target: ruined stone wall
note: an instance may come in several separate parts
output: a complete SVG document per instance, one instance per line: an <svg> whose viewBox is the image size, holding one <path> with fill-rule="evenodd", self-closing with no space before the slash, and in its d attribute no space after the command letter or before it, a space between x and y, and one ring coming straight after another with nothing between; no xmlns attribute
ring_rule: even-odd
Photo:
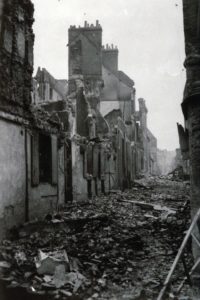
<svg viewBox="0 0 200 300"><path fill-rule="evenodd" d="M76 109L76 126L77 134L81 135L82 136L89 137L89 126L88 113L89 113L88 109L88 105L83 94L83 89L77 92Z"/></svg>
<svg viewBox="0 0 200 300"><path fill-rule="evenodd" d="M112 137L113 142L112 145L112 154L115 156L114 161L110 160L110 164L112 171L112 185L116 187L124 188L126 186L127 188L131 181L135 178L136 174L136 165L135 151L136 145L129 139L130 131L132 131L131 126L126 125L124 121L122 120L121 115L121 110L114 110L105 117L109 125L110 129L110 134ZM114 167L115 164L115 169Z"/></svg>
<svg viewBox="0 0 200 300"><path fill-rule="evenodd" d="M84 175L85 170L84 169L84 156L85 155L81 154L80 148L80 144L79 146L75 141L73 142L72 143L72 174L73 194L73 201L86 201L88 197L87 184L87 180Z"/></svg>
<svg viewBox="0 0 200 300"><path fill-rule="evenodd" d="M148 111L146 107L145 100L141 98L139 100L138 98L139 104L139 113L140 123L141 135L141 139L143 150L144 155L143 158L143 172L146 173L148 172L149 168L149 158L148 147L147 130L147 115Z"/></svg>
<svg viewBox="0 0 200 300"><path fill-rule="evenodd" d="M96 113L96 136L100 138L100 139L107 138L109 133L109 127L107 121L105 119L101 114L97 108Z"/></svg>
<svg viewBox="0 0 200 300"><path fill-rule="evenodd" d="M52 87L51 87L50 83L46 82L42 83L40 83L39 92L39 102L55 102L63 99L63 97Z"/></svg>
<svg viewBox="0 0 200 300"><path fill-rule="evenodd" d="M132 161L131 172L132 170L131 175L131 179L133 182L135 178L136 180L137 172L137 168L136 163L137 165L136 158L136 154L137 148L136 150L136 145L134 145L136 144L132 145L131 149Z"/></svg>
<svg viewBox="0 0 200 300"><path fill-rule="evenodd" d="M116 157L116 153L112 148L112 151L110 151L109 156L107 159L105 166L105 192L107 193L113 188L117 188L117 172Z"/></svg>
<svg viewBox="0 0 200 300"><path fill-rule="evenodd" d="M68 87L67 80L58 80L53 77L45 68L40 69L42 68L38 67L37 73L34 79L34 80L38 84L34 84L33 95L36 100L38 100L35 104L39 102L55 102L61 100L66 100L66 98ZM36 99L38 95L39 99Z"/></svg>
<svg viewBox="0 0 200 300"><path fill-rule="evenodd" d="M105 114L105 118L109 125L110 131L111 133L114 132L116 127L118 123L118 117L122 118L120 117L122 117L121 111L118 109L116 110L114 110L110 111L106 116Z"/></svg>
<svg viewBox="0 0 200 300"><path fill-rule="evenodd" d="M118 128L118 135L116 139L117 148L111 152L111 158L105 159L108 165L107 171L104 179L96 174L94 167L97 169L97 155L95 151L90 156L87 148L87 170L88 176L87 181L91 195L100 193L103 189L103 184L106 189L112 186L124 188L134 175L131 168L133 160L131 144L128 137L135 138L134 129L132 125L132 114L134 111L134 83L127 75L122 72L118 72L118 50L111 47L111 49L102 49L102 29L98 23L94 26L90 25L86 22L84 27L79 27L71 26L69 30L69 97L76 97L76 114L77 134L84 136L89 139L87 140L96 138L100 143L111 134L116 124ZM120 123L117 116L114 120L114 115L108 116L109 112L116 112L120 112L121 121ZM74 173L73 182L77 181L76 169L80 169L78 165L74 164ZM106 120L102 117L102 111L104 116L107 115L109 120L112 124L109 128ZM79 155L74 148L74 160L80 161ZM111 168L113 173L111 179L110 172ZM126 125L129 126L128 134ZM82 182L78 185L82 187ZM82 89L82 97L80 95Z"/></svg>
<svg viewBox="0 0 200 300"><path fill-rule="evenodd" d="M149 160L149 173L152 175L156 175L158 173L157 164L157 140L154 135L153 135L149 129L147 129L148 140L148 144Z"/></svg>
<svg viewBox="0 0 200 300"><path fill-rule="evenodd" d="M136 119L140 121L139 135L139 139L140 145L143 150L142 165L142 170L144 174L150 174L154 175L157 174L157 140L155 137L148 128L147 125L147 114L148 112L145 101L144 99L140 98L139 100L138 98L139 104L139 113L140 114L136 113Z"/></svg>
<svg viewBox="0 0 200 300"><path fill-rule="evenodd" d="M33 66L33 47L34 37L32 29L33 19L33 12L34 10L31 1L23 0L6 0L3 7L0 37L0 109L17 114L23 114L23 108L28 106L31 102L31 90Z"/></svg>
<svg viewBox="0 0 200 300"><path fill-rule="evenodd" d="M125 124L121 118L118 118L118 128L117 132L118 132L116 139L117 137L117 163L116 161L118 168L117 166L118 171L117 175L118 185L121 189L123 189L128 186L127 185L128 178L127 177L127 141L126 128Z"/></svg>
<svg viewBox="0 0 200 300"><path fill-rule="evenodd" d="M63 100L60 101L50 102L43 103L39 106L53 116L62 123L62 127L65 132L70 134L72 132L72 128L74 121L73 119L71 107L69 106L67 101Z"/></svg>

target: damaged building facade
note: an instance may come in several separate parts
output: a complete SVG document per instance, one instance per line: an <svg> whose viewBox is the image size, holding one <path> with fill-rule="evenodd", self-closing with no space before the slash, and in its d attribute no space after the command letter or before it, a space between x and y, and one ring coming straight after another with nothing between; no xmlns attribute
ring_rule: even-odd
<svg viewBox="0 0 200 300"><path fill-rule="evenodd" d="M121 181L123 176L126 185L130 186L130 183L138 176L142 174L157 174L157 140L148 128L147 125L147 115L148 111L144 99L138 99L139 111L136 110L136 90L132 79L122 71L118 70L118 51L117 47L107 45L102 48L102 70L104 86L102 96L100 109L102 114L108 122L110 130L110 133L115 140L116 150L116 168L111 173L115 175L115 181L121 188L123 184Z"/></svg>
<svg viewBox="0 0 200 300"><path fill-rule="evenodd" d="M3 236L7 229L25 222L31 219L42 217L47 213L55 209L57 205L63 201L62 196L62 175L58 167L58 161L62 159L62 143L60 142L61 130L61 126L56 119L50 119L49 115L35 107L31 106L32 73L33 71L33 53L34 35L32 29L34 8L31 1L0 1L0 36L1 40L0 53L0 130L1 134L0 155L0 166L1 170L0 183L0 218L1 230L0 235Z"/></svg>
<svg viewBox="0 0 200 300"><path fill-rule="evenodd" d="M0 166L2 170L0 180L0 210L1 236L10 228L29 220L42 217L46 214L57 210L68 201L81 201L103 193L107 193L114 188L124 188L129 187L134 179L142 174L156 174L156 159L157 140L147 127L147 110L144 99L139 99L139 111L135 107L135 91L134 82L123 72L118 70L118 50L111 47L102 47L102 28L97 20L95 26L87 23L82 27L71 26L68 31L69 65L68 81L64 79L57 80L45 69L38 68L36 76L32 79L33 67L33 55L34 35L32 29L34 8L31 1L0 1L0 33L1 41L0 54L1 58L0 83L0 128L2 138L0 148Z"/></svg>
<svg viewBox="0 0 200 300"><path fill-rule="evenodd" d="M123 72L118 69L118 49L112 45L102 46L102 28L97 20L95 25L85 22L84 27L79 27L71 26L69 30L69 40L68 44L69 50L69 88L68 98L72 97L76 92L76 114L77 134L87 139L87 146L85 150L84 157L85 174L87 174L87 180L88 194L98 195L98 192L107 192L113 188L119 188L123 189L130 186L134 179L141 174L156 174L157 170L157 140L147 127L147 108L143 99L139 99L139 112L135 108L135 89L133 80Z"/></svg>
<svg viewBox="0 0 200 300"><path fill-rule="evenodd" d="M68 46L69 50L68 63L69 67L68 84L59 90L58 86L66 82L55 79L46 69L39 69L34 80L36 88L33 97L33 102L50 113L60 121L64 121L70 125L64 127L68 138L65 151L66 178L65 201L77 201L82 200L105 193L114 188L124 188L129 187L135 178L143 174L157 174L157 140L147 127L147 109L144 99L138 99L140 110L136 111L134 81L123 72L118 70L118 49L112 45L102 46L102 28L97 20L95 25L89 25L86 21L83 27L70 26L68 33ZM56 89L59 98L50 98L51 91ZM61 93L65 87L65 94ZM43 94L47 95L46 99Z"/></svg>
<svg viewBox="0 0 200 300"><path fill-rule="evenodd" d="M66 79L56 80L45 68L41 69L39 67L36 74L35 78L33 78L33 83L32 81L33 86L32 101L32 103L36 105L39 104L46 102L51 102L58 101L62 99L65 100L66 98L67 93L68 89L68 83Z"/></svg>

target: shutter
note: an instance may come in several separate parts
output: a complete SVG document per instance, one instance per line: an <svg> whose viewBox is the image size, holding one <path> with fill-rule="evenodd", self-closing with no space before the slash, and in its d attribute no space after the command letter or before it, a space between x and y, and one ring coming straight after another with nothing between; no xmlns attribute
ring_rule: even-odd
<svg viewBox="0 0 200 300"><path fill-rule="evenodd" d="M55 185L58 183L58 156L57 141L57 137L53 135L51 137L52 158L52 184Z"/></svg>
<svg viewBox="0 0 200 300"><path fill-rule="evenodd" d="M87 150L87 174L89 175L93 175L93 147L91 143L89 145L88 143Z"/></svg>
<svg viewBox="0 0 200 300"><path fill-rule="evenodd" d="M87 178L87 153L85 149L83 156L83 177L86 178Z"/></svg>
<svg viewBox="0 0 200 300"><path fill-rule="evenodd" d="M102 177L102 180L105 175L105 158L106 160L105 150L103 146L101 148L101 179Z"/></svg>
<svg viewBox="0 0 200 300"><path fill-rule="evenodd" d="M93 148L93 175L94 177L98 177L99 161L99 150L98 145L95 145Z"/></svg>
<svg viewBox="0 0 200 300"><path fill-rule="evenodd" d="M31 141L31 169L32 185L34 186L38 186L39 184L39 134L35 132L33 132L33 135Z"/></svg>

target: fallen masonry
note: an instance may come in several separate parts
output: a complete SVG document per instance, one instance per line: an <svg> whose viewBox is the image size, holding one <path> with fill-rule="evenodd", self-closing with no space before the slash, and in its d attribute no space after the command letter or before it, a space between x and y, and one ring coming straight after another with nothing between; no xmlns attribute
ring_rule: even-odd
<svg viewBox="0 0 200 300"><path fill-rule="evenodd" d="M109 195L96 198L89 202L80 204L76 203L67 206L61 211L45 217L43 222L34 222L25 224L19 228L14 228L7 239L3 241L0 247L0 265L1 287L5 294L4 299L12 299L6 295L23 294L28 294L29 298L21 297L23 299L122 299L153 300L157 298L184 236L185 232L190 226L189 187L188 182L180 182L164 178L153 177L136 183L133 188L124 192L114 191ZM185 284L179 297L175 297L173 293L173 287L167 299L191 299L189 285ZM179 266L174 275L174 288L178 286L185 277L183 267ZM192 264L192 258L189 254L185 257L188 263ZM188 253L191 252L189 244Z"/></svg>

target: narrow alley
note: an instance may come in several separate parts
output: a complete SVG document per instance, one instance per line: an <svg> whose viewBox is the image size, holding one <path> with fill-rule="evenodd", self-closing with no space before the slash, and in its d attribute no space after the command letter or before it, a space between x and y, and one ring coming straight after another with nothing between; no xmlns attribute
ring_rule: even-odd
<svg viewBox="0 0 200 300"><path fill-rule="evenodd" d="M81 204L74 204L65 207L55 215L46 215L44 221L25 224L24 226L11 232L10 239L2 242L0 254L0 261L5 261L6 265L1 265L2 276L9 286L7 293L16 292L17 288L27 290L35 296L42 297L32 299L120 299L145 300L156 299L167 274L181 244L184 234L190 223L189 214L189 183L174 179L172 175L164 177L152 177L145 179L136 180L132 189L121 192L115 189L107 196L102 196ZM36 259L40 251L52 257L64 251L67 258L63 273L62 268L59 273L52 273L52 261L47 262L37 270ZM183 279L185 275L181 264L174 276L174 291ZM189 286L185 285L181 295L177 298L173 294L173 288L168 299L189 299ZM193 257L186 255L190 265ZM65 266L69 273L65 274Z"/></svg>

